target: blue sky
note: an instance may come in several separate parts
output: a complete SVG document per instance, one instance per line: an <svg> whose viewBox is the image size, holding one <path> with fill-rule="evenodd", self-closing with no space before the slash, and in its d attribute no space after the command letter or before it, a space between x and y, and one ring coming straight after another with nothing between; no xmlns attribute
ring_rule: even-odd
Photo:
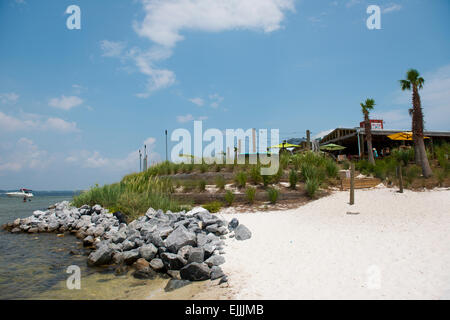
<svg viewBox="0 0 450 320"><path fill-rule="evenodd" d="M164 0L113 0L109 1L91 0L0 0L0 188L77 189L117 181L122 175L139 169L137 150L147 143L152 162L165 158L164 129L185 128L192 131L192 120L203 120L203 128L280 128L280 138L303 137L309 128L314 136L337 126L356 127L362 118L359 103L371 96L377 103L373 117L385 119L386 127L408 129L410 96L400 91L398 81L411 66L418 69L426 79L422 97L427 129L450 130L450 9L450 3L445 0L372 1L356 0L327 1L263 0ZM73 3L81 7L81 30L68 30L66 8ZM381 6L381 30L369 30L366 26L368 4Z"/></svg>

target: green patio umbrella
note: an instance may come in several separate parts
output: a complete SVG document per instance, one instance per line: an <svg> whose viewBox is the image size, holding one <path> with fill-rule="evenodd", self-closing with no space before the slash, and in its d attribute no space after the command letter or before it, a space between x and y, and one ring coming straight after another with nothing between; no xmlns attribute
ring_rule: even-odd
<svg viewBox="0 0 450 320"><path fill-rule="evenodd" d="M331 143L326 145L320 146L320 150L327 151L337 151L345 149L347 147L345 147Z"/></svg>

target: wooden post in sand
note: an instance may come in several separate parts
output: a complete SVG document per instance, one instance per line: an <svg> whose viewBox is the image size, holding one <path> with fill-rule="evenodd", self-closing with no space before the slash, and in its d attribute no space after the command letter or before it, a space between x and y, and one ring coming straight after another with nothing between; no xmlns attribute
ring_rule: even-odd
<svg viewBox="0 0 450 320"><path fill-rule="evenodd" d="M401 163L398 167L398 171L399 183L399 189L400 187L399 193L403 193L403 185L402 170L402 166Z"/></svg>
<svg viewBox="0 0 450 320"><path fill-rule="evenodd" d="M354 203L354 184L355 170L355 166L353 162L351 164L350 181L350 205L353 205Z"/></svg>

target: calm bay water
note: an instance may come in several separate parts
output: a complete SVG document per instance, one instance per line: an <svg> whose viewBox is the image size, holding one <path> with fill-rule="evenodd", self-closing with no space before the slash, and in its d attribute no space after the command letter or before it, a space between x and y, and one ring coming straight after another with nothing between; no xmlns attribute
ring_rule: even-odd
<svg viewBox="0 0 450 320"><path fill-rule="evenodd" d="M58 237L54 234L12 234L0 229L0 299L112 299L179 298L183 299L199 291L202 287L192 285L188 288L168 295L163 289L167 283L168 279L142 280L133 278L130 273L120 276L116 276L111 269L89 268L86 263L89 251L84 249L80 240L67 232L64 237ZM28 217L36 210L44 210L53 204L66 200L72 200L71 196L47 196L37 196L25 203L22 199L0 196L0 224L11 222L16 219ZM81 270L81 290L69 290L66 286L66 281L70 274L66 273L67 267L71 265L78 265ZM71 255L71 250L78 251L79 255Z"/></svg>

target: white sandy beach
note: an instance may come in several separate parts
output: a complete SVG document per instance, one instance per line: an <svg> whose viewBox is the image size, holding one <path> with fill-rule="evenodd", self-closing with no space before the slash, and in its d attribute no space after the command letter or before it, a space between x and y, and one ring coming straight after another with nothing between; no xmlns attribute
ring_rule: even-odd
<svg viewBox="0 0 450 320"><path fill-rule="evenodd" d="M225 215L228 220L235 216L252 231L252 239L244 241L227 239L226 261L222 268L229 277L230 289L236 299L450 299L450 190L443 190L397 193L395 189L380 187L369 190L356 190L356 205L348 205L349 192L338 192L293 210Z"/></svg>

